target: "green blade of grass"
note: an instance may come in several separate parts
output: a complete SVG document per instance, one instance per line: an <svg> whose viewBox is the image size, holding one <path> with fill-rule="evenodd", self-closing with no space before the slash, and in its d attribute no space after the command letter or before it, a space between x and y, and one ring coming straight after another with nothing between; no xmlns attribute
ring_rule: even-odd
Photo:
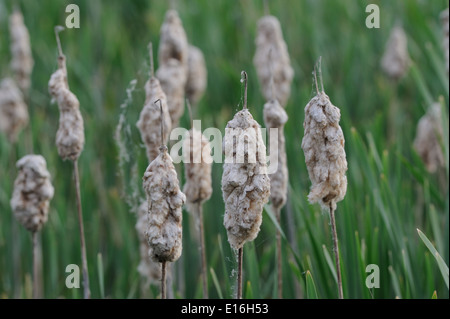
<svg viewBox="0 0 450 319"><path fill-rule="evenodd" d="M335 266L333 261L325 245L322 245L324 255L327 263L335 281L337 284L337 276Z"/></svg>
<svg viewBox="0 0 450 319"><path fill-rule="evenodd" d="M318 299L316 288L312 275L309 270L306 273L306 282L307 298L310 299Z"/></svg>
<svg viewBox="0 0 450 319"><path fill-rule="evenodd" d="M213 282L218 294L219 298L219 299L223 299L223 296L218 279L216 274L213 268L210 268L210 271Z"/></svg>
<svg viewBox="0 0 450 319"><path fill-rule="evenodd" d="M99 283L100 293L101 299L103 299L105 298L104 289L104 274L103 267L102 254L100 253L98 253L97 258L97 264Z"/></svg>

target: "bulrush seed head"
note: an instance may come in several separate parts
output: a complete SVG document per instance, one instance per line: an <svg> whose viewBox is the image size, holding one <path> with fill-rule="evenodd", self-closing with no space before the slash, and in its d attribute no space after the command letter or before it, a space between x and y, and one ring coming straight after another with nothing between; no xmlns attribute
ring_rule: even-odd
<svg viewBox="0 0 450 319"><path fill-rule="evenodd" d="M27 107L23 100L23 94L12 79L6 77L0 84L0 131L6 134L10 142L15 142L19 133L29 122L29 117Z"/></svg>
<svg viewBox="0 0 450 319"><path fill-rule="evenodd" d="M201 50L195 46L189 45L188 64L188 72L186 84L185 89L187 98L193 105L197 105L200 100L204 94L207 86L207 71L204 56Z"/></svg>
<svg viewBox="0 0 450 319"><path fill-rule="evenodd" d="M158 55L159 65L168 63L170 59L175 59L179 61L182 68L186 69L188 61L188 44L187 37L180 18L176 10L168 10L160 30L160 41Z"/></svg>
<svg viewBox="0 0 450 319"><path fill-rule="evenodd" d="M444 155L440 143L443 136L443 131L441 123L441 109L439 103L434 103L423 117L418 121L416 136L414 142L414 147L422 159L427 169L430 173L434 173L438 168L444 166Z"/></svg>
<svg viewBox="0 0 450 319"><path fill-rule="evenodd" d="M287 198L288 176L287 163L285 145L284 126L288 119L288 115L278 102L277 100L269 100L264 106L264 121L267 129L274 128L278 128L277 141L277 160L278 165L276 172L269 175L270 179L270 200L277 213L285 205ZM274 154L270 154L271 158Z"/></svg>
<svg viewBox="0 0 450 319"><path fill-rule="evenodd" d="M16 218L28 231L33 232L39 231L48 218L49 207L49 203L54 194L54 189L50 180L50 175L47 169L45 159L40 155L27 155L20 159L16 165L19 171L16 179L14 183L14 189L10 204Z"/></svg>
<svg viewBox="0 0 450 319"><path fill-rule="evenodd" d="M11 64L11 69L14 75L14 78L20 88L24 93L29 90L31 81L31 75L34 63L32 55L30 39L28 30L24 23L23 14L18 10L14 10L10 17L9 24L11 45L10 48L12 57Z"/></svg>
<svg viewBox="0 0 450 319"><path fill-rule="evenodd" d="M148 205L148 224L147 237L150 249L149 254L154 261L163 263L176 261L180 257L182 250L182 207L186 199L185 195L180 190L177 175L166 146L162 146L159 155L147 168L143 177L143 186L147 195Z"/></svg>
<svg viewBox="0 0 450 319"><path fill-rule="evenodd" d="M194 206L200 205L211 197L212 192L211 167L213 160L211 156L211 148L208 140L201 132L194 128L187 132L183 147L183 152L185 169L186 183L184 186L183 191L186 196L186 203L188 211L192 213L196 211Z"/></svg>
<svg viewBox="0 0 450 319"><path fill-rule="evenodd" d="M386 46L385 52L382 58L381 62L381 66L384 72L390 77L397 80L401 78L405 74L409 67L410 63L410 58L408 53L407 42L407 37L402 27L398 26L393 28Z"/></svg>
<svg viewBox="0 0 450 319"><path fill-rule="evenodd" d="M226 129L224 140L225 161L222 179L222 189L225 208L224 225L227 231L229 244L235 249L242 248L245 242L254 240L258 235L262 221L262 213L263 207L268 201L270 193L270 181L267 174L266 153L266 148L263 141L260 126L253 118L248 109L244 108L236 114L232 120L228 122Z"/></svg>
<svg viewBox="0 0 450 319"><path fill-rule="evenodd" d="M253 62L256 69L263 95L269 101L272 97L271 77L273 73L273 90L274 96L284 108L290 96L291 88L291 84L294 74L294 72L291 66L286 44L283 38L281 27L277 18L273 16L264 16L258 22L258 28L256 40L256 50Z"/></svg>
<svg viewBox="0 0 450 319"><path fill-rule="evenodd" d="M342 200L346 194L347 186L347 180L346 176L347 166L346 155L344 147L344 138L342 130L339 125L340 117L340 110L330 102L329 98L324 92L320 92L305 106L304 135L302 142L302 146L305 156L306 164L312 185L308 198L311 203L318 203L325 209L330 209L330 203L332 206L332 210L336 210L336 203Z"/></svg>

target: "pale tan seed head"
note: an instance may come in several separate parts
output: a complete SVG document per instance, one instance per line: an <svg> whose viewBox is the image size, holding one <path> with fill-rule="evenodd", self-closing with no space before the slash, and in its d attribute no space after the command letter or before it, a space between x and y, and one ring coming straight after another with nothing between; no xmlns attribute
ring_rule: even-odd
<svg viewBox="0 0 450 319"><path fill-rule="evenodd" d="M182 68L186 69L188 61L188 44L187 37L180 18L176 10L169 10L166 12L165 19L160 30L160 39L158 55L159 65L168 63L172 59L179 61Z"/></svg>
<svg viewBox="0 0 450 319"><path fill-rule="evenodd" d="M387 43L385 51L381 61L381 66L384 72L390 77L397 80L401 78L407 71L410 65L410 59L408 51L407 42L407 37L405 32L401 26L395 26L392 30L389 38Z"/></svg>
<svg viewBox="0 0 450 319"><path fill-rule="evenodd" d="M325 209L329 209L331 205L334 211L336 208L336 203L342 200L346 194L347 186L347 176L346 178L347 164L346 155L344 147L345 142L342 130L339 125L340 117L340 110L332 104L327 95L323 91L312 98L305 108L304 135L302 142L302 148L304 152L307 168L312 185L308 197L310 203L318 203Z"/></svg>
<svg viewBox="0 0 450 319"><path fill-rule="evenodd" d="M20 88L24 93L28 91L30 87L32 70L34 65L34 61L32 55L30 39L29 33L24 21L22 13L18 10L14 10L10 17L9 24L11 46L10 47L12 57L11 64L11 69L14 75L14 78Z"/></svg>
<svg viewBox="0 0 450 319"><path fill-rule="evenodd" d="M146 193L149 207L147 238L150 247L149 252L151 259L157 262L171 262L175 261L180 257L182 250L182 207L186 199L185 195L180 191L179 184L176 172L166 146L162 146L160 153L156 159L150 163L145 172L143 178L143 187Z"/></svg>
<svg viewBox="0 0 450 319"><path fill-rule="evenodd" d="M443 167L445 162L443 151L440 144L440 141L443 137L443 130L441 122L441 109L439 103L434 103L429 109L427 113L419 120L417 127L416 136L414 142L414 147L422 159L427 169L431 173L436 172L439 167Z"/></svg>
<svg viewBox="0 0 450 319"><path fill-rule="evenodd" d="M446 62L446 67L447 75L449 72L449 8L448 8L441 12L441 13L440 17L442 25L443 35L443 43L442 43L444 51Z"/></svg>
<svg viewBox="0 0 450 319"><path fill-rule="evenodd" d="M45 159L40 155L27 155L20 159L16 165L19 171L16 179L14 183L14 191L10 202L12 210L16 218L28 231L33 232L39 231L46 222L48 218L49 207L49 203L54 194L54 189L50 180L50 173L48 172Z"/></svg>
<svg viewBox="0 0 450 319"><path fill-rule="evenodd" d="M201 50L194 46L190 45L188 53L188 71L186 84L185 89L187 99L193 104L191 105L197 105L200 100L203 96L205 92L207 85L207 71L204 56Z"/></svg>
<svg viewBox="0 0 450 319"><path fill-rule="evenodd" d="M5 77L0 84L0 131L6 134L10 142L16 142L19 132L28 124L29 120L28 110L26 105L23 100L23 94L17 86L14 80Z"/></svg>
<svg viewBox="0 0 450 319"><path fill-rule="evenodd" d="M289 55L285 41L284 41L280 23L276 17L272 16L264 16L258 22L258 27L256 41L256 51L253 60L257 73L263 95L267 101L272 99L272 92L271 77L273 74L273 93L281 105L285 107L290 96L291 88L291 84L294 74L293 68L291 66Z"/></svg>
<svg viewBox="0 0 450 319"><path fill-rule="evenodd" d="M270 193L270 180L267 174L266 153L266 148L263 141L260 126L253 118L248 109L244 108L236 114L232 120L228 122L225 133L224 144L225 160L222 179L222 190L225 207L224 225L227 231L229 244L235 249L242 248L246 242L254 240L258 235L262 221L262 215L263 207L268 201Z"/></svg>
<svg viewBox="0 0 450 319"><path fill-rule="evenodd" d="M288 174L286 154L285 145L284 126L288 119L288 115L277 100L269 100L264 106L264 120L266 127L270 133L270 128L274 128L278 129L276 139L270 140L277 142L277 154L270 154L270 158L271 162L277 160L277 168L275 173L269 175L270 179L270 200L276 212L279 212L281 208L285 205L287 199L288 183ZM278 158L272 158L272 156L276 156Z"/></svg>
<svg viewBox="0 0 450 319"><path fill-rule="evenodd" d="M196 212L196 205L200 205L211 197L212 191L211 171L212 161L210 144L207 138L197 129L194 128L189 131L186 134L183 146L183 152L185 171L186 182L183 189L186 196L186 202L187 210L192 213Z"/></svg>

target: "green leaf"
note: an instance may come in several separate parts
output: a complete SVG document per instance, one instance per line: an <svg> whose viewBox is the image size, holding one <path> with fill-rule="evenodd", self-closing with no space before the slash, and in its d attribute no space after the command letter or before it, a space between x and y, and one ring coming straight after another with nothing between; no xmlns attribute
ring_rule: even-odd
<svg viewBox="0 0 450 319"><path fill-rule="evenodd" d="M322 245L324 255L330 270L333 276L336 283L337 283L337 276L335 267L332 259L325 245Z"/></svg>
<svg viewBox="0 0 450 319"><path fill-rule="evenodd" d="M104 289L104 275L102 258L102 254L100 253L98 253L97 258L97 262L98 274L100 291L101 299L103 299L105 298Z"/></svg>
<svg viewBox="0 0 450 319"><path fill-rule="evenodd" d="M216 274L213 268L210 268L210 271L213 282L218 294L219 298L219 299L223 299L223 296L218 279Z"/></svg>
<svg viewBox="0 0 450 319"><path fill-rule="evenodd" d="M312 276L309 270L306 273L306 286L307 298L310 299L318 299L318 297L315 284Z"/></svg>
<svg viewBox="0 0 450 319"><path fill-rule="evenodd" d="M436 289L433 293L433 294L431 299L438 299L437 296L437 294Z"/></svg>
<svg viewBox="0 0 450 319"><path fill-rule="evenodd" d="M252 289L251 282L249 281L247 281L245 298L248 299L252 299L254 298Z"/></svg>

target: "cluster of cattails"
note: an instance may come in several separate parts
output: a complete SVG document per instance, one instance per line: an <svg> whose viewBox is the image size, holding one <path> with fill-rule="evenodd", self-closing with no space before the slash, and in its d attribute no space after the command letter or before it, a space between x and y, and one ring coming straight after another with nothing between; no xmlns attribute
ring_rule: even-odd
<svg viewBox="0 0 450 319"><path fill-rule="evenodd" d="M446 67L447 75L449 72L449 7L442 12L440 16L442 24L443 36L443 46L446 62Z"/></svg>
<svg viewBox="0 0 450 319"><path fill-rule="evenodd" d="M401 78L407 71L410 65L410 59L408 51L407 42L407 37L405 32L401 26L395 26L392 30L388 40L384 54L381 61L381 66L383 71L391 78L397 80Z"/></svg>

